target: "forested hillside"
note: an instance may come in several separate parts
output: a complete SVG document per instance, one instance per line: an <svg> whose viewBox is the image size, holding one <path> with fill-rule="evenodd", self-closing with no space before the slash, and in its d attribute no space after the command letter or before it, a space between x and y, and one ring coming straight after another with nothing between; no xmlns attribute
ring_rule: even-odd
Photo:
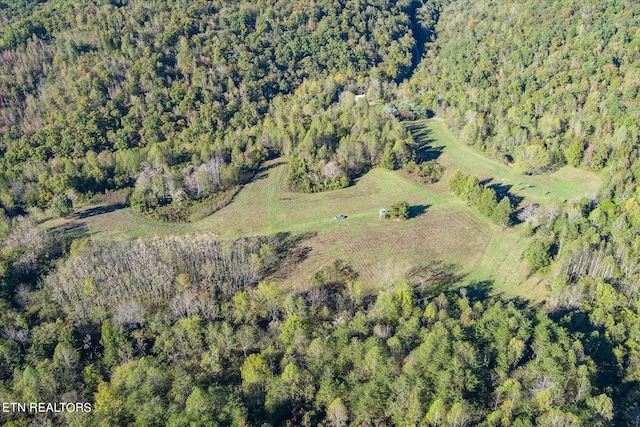
<svg viewBox="0 0 640 427"><path fill-rule="evenodd" d="M297 295L281 289L276 283L259 282L271 265L287 252L288 242L281 239L241 240L223 246L207 238L157 240L146 243L93 243L80 239L71 246L69 258L46 277L43 288L33 292L27 284L5 289L2 341L2 401L93 402L92 413L35 415L38 422L102 425L254 425L267 421L274 425L314 425L323 420L335 426L346 423L448 425L525 425L558 423L603 425L613 417L613 403L598 383L599 366L588 347L546 314L513 302L501 302L488 297L480 288L438 294L437 287L413 287L409 281L400 281L373 298L363 294L355 272L339 261L314 275L314 288ZM35 230L33 223L17 222L3 241L3 254L15 254L13 259L5 259L5 279L12 283L48 270L52 265L45 260L56 255L56 242ZM3 421L18 420L21 414L3 414Z"/></svg>
<svg viewBox="0 0 640 427"><path fill-rule="evenodd" d="M546 276L552 292L547 308L560 323L581 337L586 347L592 347L600 360L597 384L609 389L616 402L619 424L638 422L638 313L640 273L640 163L638 154L640 131L640 106L638 72L640 64L639 5L615 1L595 5L576 1L543 2L480 1L476 2L454 2L445 8L436 28L437 36L405 90L445 120L467 144L474 145L491 157L504 158L522 173L536 174L555 169L565 164L603 172L608 181L600 193L573 203L556 203L521 213L520 218L533 235L533 240L522 256L531 269Z"/></svg>
<svg viewBox="0 0 640 427"><path fill-rule="evenodd" d="M538 173L566 164L601 170L607 165L627 160L640 134L638 69L640 64L640 36L638 29L639 4L621 1L593 4L577 1L502 1L484 0L475 2L455 1L445 9L446 19L439 20L436 28L437 40L429 49L410 85L411 91L420 91L420 100L447 120L467 143L475 145L493 155L507 154L512 156L516 167L524 173Z"/></svg>
<svg viewBox="0 0 640 427"><path fill-rule="evenodd" d="M222 425L620 426L640 423L640 95L640 5L633 2L462 0L282 1L0 0L0 402L88 402L92 412L0 413L0 422L10 426L45 425L145 426ZM412 201L442 184L443 193L430 193L441 209L437 226L462 211L475 231L521 244L512 266L549 289L545 301L527 301L496 294L491 274L471 282L455 274L389 275L376 287L364 288L361 274L339 256L308 273L309 287L288 289L271 279L280 266L300 263L313 254L303 243L311 235L331 247L340 247L320 232L334 214L306 229L303 215L295 221L299 236L265 224L264 237L238 231L225 240L199 229L196 221L229 203L248 181L260 182L267 158L281 172L282 181L295 193L327 192L352 185L373 167L395 170L419 189ZM445 124L464 142L510 171L504 177L546 174L566 166L599 172L605 184L597 193L554 202L543 190L527 193L525 206L509 182L481 181L474 170L444 170L425 127L419 140L414 132L435 115L432 123ZM199 233L127 241L42 224L50 216L98 215L107 203L111 209L131 209L134 219L192 223ZM354 221L350 212L333 226L360 226L358 244L367 245L367 212ZM428 223L376 218L380 236L392 236L396 226ZM273 187L259 209L288 206ZM421 214L432 205L412 206L399 200L408 218ZM352 194L376 194L378 180ZM279 228L288 218L278 211ZM380 258L381 270L394 270Z"/></svg>
<svg viewBox="0 0 640 427"><path fill-rule="evenodd" d="M3 78L0 82L1 175L0 184L2 208L16 212L29 207L49 208L54 197L72 193L81 198L112 189L131 187L138 181L137 207L144 212L176 201L195 200L244 182L273 146L264 142L261 120L276 95L292 93L305 79L332 77L320 94L324 104L333 104L344 90L361 91L373 79L380 84L409 76L416 51L412 17L415 3L381 1L377 3L333 3L190 2L188 8L181 2L166 1L94 2L51 2L24 18L14 20L0 29ZM139 174L145 175L153 183L140 183ZM202 163L204 170L194 172Z"/></svg>

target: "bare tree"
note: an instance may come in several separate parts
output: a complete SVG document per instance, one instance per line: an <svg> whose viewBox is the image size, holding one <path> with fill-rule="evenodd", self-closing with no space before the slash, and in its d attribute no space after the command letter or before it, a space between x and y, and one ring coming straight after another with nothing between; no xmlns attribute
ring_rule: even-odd
<svg viewBox="0 0 640 427"><path fill-rule="evenodd" d="M255 344L256 340L256 336L254 328L246 325L245 325L237 332L236 337L238 343L243 352L244 357L247 358L247 350Z"/></svg>
<svg viewBox="0 0 640 427"><path fill-rule="evenodd" d="M222 173L225 163L221 158L217 156L196 168L188 168L185 172L183 181L185 190L189 195L195 198L200 198L211 192L215 191L222 187Z"/></svg>
<svg viewBox="0 0 640 427"><path fill-rule="evenodd" d="M19 216L13 220L10 233L0 244L0 251L11 248L9 249L17 255L13 264L14 270L20 274L26 274L38 268L41 259L51 257L57 249L56 240L48 231L39 228L35 222L31 219Z"/></svg>
<svg viewBox="0 0 640 427"><path fill-rule="evenodd" d="M28 342L28 338L29 332L27 329L19 328L11 328L5 327L2 331L2 336L4 339L16 341L18 343L24 348Z"/></svg>
<svg viewBox="0 0 640 427"><path fill-rule="evenodd" d="M187 318L192 316L194 307L194 303L196 300L196 294L195 290L190 289L183 292L174 296L171 301L170 306L172 314L175 319L183 318Z"/></svg>
<svg viewBox="0 0 640 427"><path fill-rule="evenodd" d="M114 309L113 318L113 322L123 325L138 326L144 323L145 308L138 302L133 300L122 304L117 305Z"/></svg>
<svg viewBox="0 0 640 427"><path fill-rule="evenodd" d="M517 217L521 222L535 222L537 218L536 217L536 213L539 205L535 203L532 203L523 208L518 214Z"/></svg>

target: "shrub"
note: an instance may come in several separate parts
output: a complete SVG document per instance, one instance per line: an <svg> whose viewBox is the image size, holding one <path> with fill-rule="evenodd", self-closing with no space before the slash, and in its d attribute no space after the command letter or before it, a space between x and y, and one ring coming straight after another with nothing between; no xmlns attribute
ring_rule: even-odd
<svg viewBox="0 0 640 427"><path fill-rule="evenodd" d="M531 271L535 272L551 264L551 260L550 249L551 245L548 241L542 240L536 240L530 244L524 253L524 259Z"/></svg>
<svg viewBox="0 0 640 427"><path fill-rule="evenodd" d="M409 215L409 206L408 202L397 202L392 204L388 210L387 209L387 214L389 218L408 219Z"/></svg>
<svg viewBox="0 0 640 427"><path fill-rule="evenodd" d="M480 195L477 204L478 209L484 216L491 217L493 214L498 204L496 194L494 190L490 188L485 188Z"/></svg>
<svg viewBox="0 0 640 427"><path fill-rule="evenodd" d="M513 209L511 205L510 200L505 195L501 200L495 208L491 216L492 221L496 224L504 226L509 226L511 222L511 216Z"/></svg>
<svg viewBox="0 0 640 427"><path fill-rule="evenodd" d="M53 198L51 207L53 215L56 217L62 217L66 216L71 212L73 204L70 198L65 194L60 194Z"/></svg>

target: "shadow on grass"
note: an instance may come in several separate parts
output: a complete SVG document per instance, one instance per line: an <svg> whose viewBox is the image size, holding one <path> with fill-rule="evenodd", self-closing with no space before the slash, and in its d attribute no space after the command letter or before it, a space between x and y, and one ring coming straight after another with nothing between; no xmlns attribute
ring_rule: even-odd
<svg viewBox="0 0 640 427"><path fill-rule="evenodd" d="M493 288L493 281L489 280L483 280L469 285L459 290L460 294L468 298L470 303L474 303L478 301L482 302L490 298Z"/></svg>
<svg viewBox="0 0 640 427"><path fill-rule="evenodd" d="M427 264L413 268L407 273L406 278L412 282L423 297L428 298L434 297L444 292L454 289L464 276L460 274L461 268L458 264L445 263L441 261L433 261Z"/></svg>
<svg viewBox="0 0 640 427"><path fill-rule="evenodd" d="M432 131L428 128L421 124L407 123L405 126L411 133L417 143L415 149L415 157L414 161L418 163L433 160L437 160L443 153L445 146L433 146L433 143L437 141L431 137Z"/></svg>
<svg viewBox="0 0 640 427"><path fill-rule="evenodd" d="M483 302L489 299L497 299L511 303L519 310L525 310L534 306L530 300L520 297L505 296L504 292L494 292L494 282L491 280L482 280L458 289L460 295L469 299L470 304L477 302Z"/></svg>
<svg viewBox="0 0 640 427"><path fill-rule="evenodd" d="M277 161L270 165L259 168L258 172L265 172L269 170L273 169L279 166L286 164L286 162L282 161Z"/></svg>
<svg viewBox="0 0 640 427"><path fill-rule="evenodd" d="M297 234L293 234L288 231L283 232L279 232L275 234L276 239L280 242L280 247L285 250L289 250L299 245L303 242L307 240L317 236L319 234L316 232L306 232Z"/></svg>
<svg viewBox="0 0 640 427"><path fill-rule="evenodd" d="M437 160L442 154L444 150L445 146L440 146L436 147L432 146L428 146L430 147L420 149L417 153L417 162L419 163L433 160Z"/></svg>
<svg viewBox="0 0 640 427"><path fill-rule="evenodd" d="M118 203L104 206L99 206L79 211L75 213L70 216L71 218L80 219L85 219L91 217L108 213L125 208L126 204Z"/></svg>
<svg viewBox="0 0 640 427"><path fill-rule="evenodd" d="M540 205L536 203L531 203L531 204L524 206L520 209L514 210L511 220L512 224L517 225L522 224L520 223L526 222L535 217L536 212Z"/></svg>
<svg viewBox="0 0 640 427"><path fill-rule="evenodd" d="M303 244L307 240L317 236L318 232L309 232L292 235L290 232L278 232L275 236L278 242L277 252L280 259L272 268L264 272L265 276L269 276L269 280L279 282L283 281L295 270L297 266L309 257L312 251L311 247Z"/></svg>
<svg viewBox="0 0 640 427"><path fill-rule="evenodd" d="M513 185L509 184L503 184L495 183L488 186L490 188L496 192L496 195L499 202L503 197L507 197L510 201L512 206L517 207L525 197L523 197L515 194L509 191L512 189Z"/></svg>
<svg viewBox="0 0 640 427"><path fill-rule="evenodd" d="M413 205L415 206L410 206L408 210L409 214L409 218L414 218L423 215L431 205Z"/></svg>
<svg viewBox="0 0 640 427"><path fill-rule="evenodd" d="M53 234L61 236L66 239L74 239L88 237L92 234L89 229L88 224L82 222L72 221L59 226L53 227L48 230Z"/></svg>
<svg viewBox="0 0 640 427"><path fill-rule="evenodd" d="M480 181L480 186L493 189L496 194L498 202L504 197L508 198L514 208L520 204L525 198L511 192L513 185L511 184L504 184L495 182L493 178L488 178ZM532 188L535 186L530 186L526 188Z"/></svg>
<svg viewBox="0 0 640 427"><path fill-rule="evenodd" d="M282 161L278 161L268 166L264 166L258 169L255 174L250 180L251 181L256 181L260 180L265 179L268 177L268 171L277 167L285 164L286 163Z"/></svg>

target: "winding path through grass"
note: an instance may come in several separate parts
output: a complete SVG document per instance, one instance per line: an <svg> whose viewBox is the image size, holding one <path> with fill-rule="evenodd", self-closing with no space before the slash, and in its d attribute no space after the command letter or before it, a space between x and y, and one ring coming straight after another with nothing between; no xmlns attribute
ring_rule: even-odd
<svg viewBox="0 0 640 427"><path fill-rule="evenodd" d="M441 120L429 119L409 122L405 122L406 127L410 130L416 141L427 147L435 155L440 152L438 160L451 173L458 169L467 174L474 174L482 180L490 180L490 183L508 187L509 191L528 200L543 203L554 199L565 200L576 200L584 196L594 196L601 186L601 179L597 174L568 166L563 167L552 173L539 175L528 176L517 173L512 166L486 157L454 136Z"/></svg>
<svg viewBox="0 0 640 427"><path fill-rule="evenodd" d="M430 186L414 181L401 172L375 169L364 175L353 185L344 189L315 194L301 194L288 191L285 186L287 165L282 159L276 159L265 163L254 179L239 192L231 203L205 219L191 224L165 224L147 219L126 209L120 209L80 219L56 220L47 225L52 226L75 223L84 225L96 237L109 239L128 238L144 238L167 235L212 233L222 239L280 232L310 235L301 244L308 252L298 263L286 265L286 271L276 272L273 278L292 288L303 289L309 285L309 278L316 270L338 258L346 260L358 271L365 286L370 289L422 267L435 264L448 266L460 274L468 273L479 260L491 238L491 226L472 212L466 210L460 202L438 186ZM379 220L379 209L401 200L410 202L413 218L407 221ZM341 221L332 220L337 213L348 217Z"/></svg>
<svg viewBox="0 0 640 427"><path fill-rule="evenodd" d="M444 180L434 184L417 183L401 171L373 169L348 188L316 194L301 194L288 191L286 185L287 164L282 158L266 162L253 180L242 188L231 203L203 220L188 224L170 224L149 220L127 209L106 210L83 218L81 214L97 207L88 207L76 214L75 218L53 220L44 225L50 227L79 227L101 239L138 238L183 234L211 233L221 239L281 232L307 235L298 248L300 255L295 261L288 261L270 277L288 287L299 290L307 289L312 273L338 258L346 260L360 273L360 278L369 291L412 272L429 271L437 267L462 276L462 285L471 286L488 281L493 292L509 297L518 296L537 301L544 299L546 290L538 278L528 276L519 256L529 242L518 229L503 229L490 223L474 209L468 207L447 190L446 180L457 168L504 187L529 202L544 203L553 199L575 199L595 192L601 182L595 174L568 167L544 176L523 176L515 173L511 167L483 156L457 140L438 120L428 120L407 123L415 138L433 152L440 154L438 159L447 169ZM406 221L378 220L378 209L399 201L408 201L414 217ZM338 213L348 217L340 222L332 220Z"/></svg>

